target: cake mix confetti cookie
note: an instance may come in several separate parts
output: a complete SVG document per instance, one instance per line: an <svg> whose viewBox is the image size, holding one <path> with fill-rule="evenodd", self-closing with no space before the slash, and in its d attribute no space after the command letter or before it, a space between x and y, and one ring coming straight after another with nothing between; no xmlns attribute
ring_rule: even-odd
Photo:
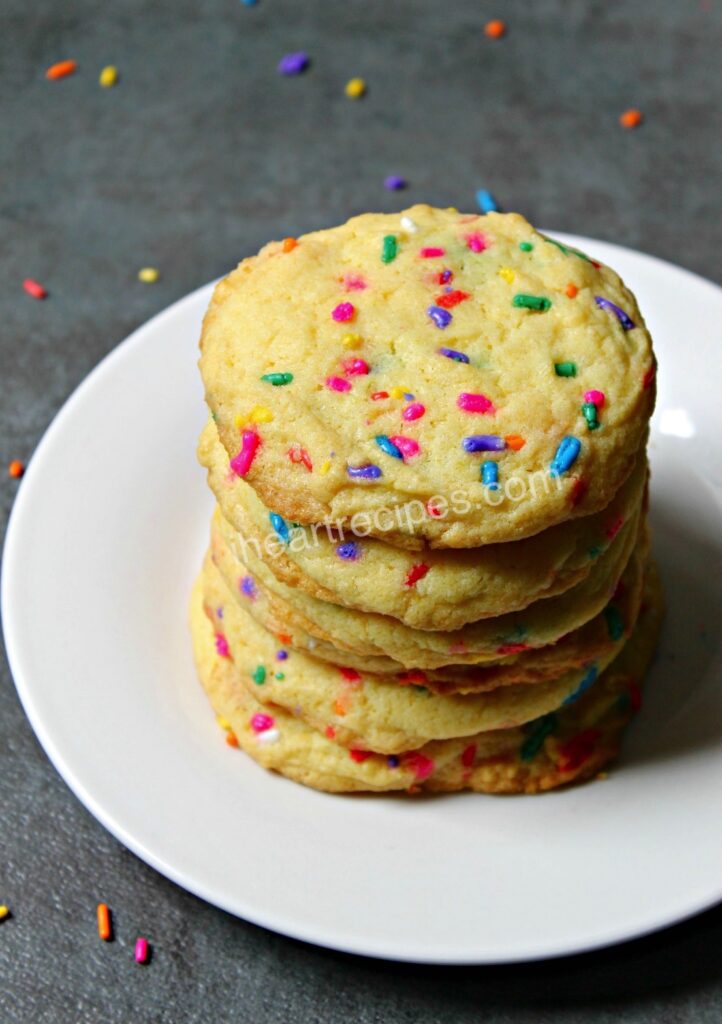
<svg viewBox="0 0 722 1024"><path fill-rule="evenodd" d="M426 540L438 547L467 547L519 539L607 506L634 466L654 403L654 360L650 339L634 298L613 271L581 253L544 237L518 214L465 215L418 205L400 214L366 214L339 227L297 238L292 248L272 242L218 284L203 323L200 367L230 471L248 482L265 505L289 522L362 521L370 535ZM396 511L413 505L426 511L412 522Z"/></svg>
<svg viewBox="0 0 722 1024"><path fill-rule="evenodd" d="M392 616L415 628L452 630L485 617L502 615L564 592L604 566L613 553L619 531L639 507L648 473L644 455L606 509L511 544L497 544L466 550L398 548L382 540L324 527L295 525L262 504L253 489L230 469L212 421L204 429L199 446L199 458L208 471L209 482L226 518L238 532L236 550L243 562L255 557L266 561L278 578L317 597L366 611Z"/></svg>
<svg viewBox="0 0 722 1024"><path fill-rule="evenodd" d="M654 651L662 614L662 596L655 573L650 574L644 608L633 635L616 660L577 701L519 728L483 733L477 736L429 743L415 751L389 755L358 748L348 748L337 742L333 731L318 732L301 718L278 707L267 708L239 680L235 663L217 652L212 625L204 614L200 581L194 589L191 606L191 626L198 673L219 720L238 746L263 767L315 788L330 792L449 791L466 789L492 793L535 793L594 776L618 751L623 728L640 704L642 678Z"/></svg>

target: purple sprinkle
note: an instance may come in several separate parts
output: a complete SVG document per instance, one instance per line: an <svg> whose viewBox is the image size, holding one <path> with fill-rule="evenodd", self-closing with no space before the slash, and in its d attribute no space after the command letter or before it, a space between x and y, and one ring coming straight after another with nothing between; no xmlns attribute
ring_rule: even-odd
<svg viewBox="0 0 722 1024"><path fill-rule="evenodd" d="M371 464L356 467L352 466L347 466L347 474L353 479L379 479L382 475L382 470L378 466Z"/></svg>
<svg viewBox="0 0 722 1024"><path fill-rule="evenodd" d="M466 354L449 348L441 347L436 351L442 355L457 362L468 364L470 360Z"/></svg>
<svg viewBox="0 0 722 1024"><path fill-rule="evenodd" d="M445 329L451 322L453 318L451 313L447 310L437 306L431 305L427 310L428 315L439 329Z"/></svg>
<svg viewBox="0 0 722 1024"><path fill-rule="evenodd" d="M242 578L240 582L240 591L246 596L254 600L256 596L256 587L255 582L252 576L248 575Z"/></svg>
<svg viewBox="0 0 722 1024"><path fill-rule="evenodd" d="M398 767L400 762L398 755L391 755L387 757L387 763L388 767L393 769Z"/></svg>
<svg viewBox="0 0 722 1024"><path fill-rule="evenodd" d="M452 271L447 268L442 271L440 275L440 283L445 284L451 280L452 276Z"/></svg>
<svg viewBox="0 0 722 1024"><path fill-rule="evenodd" d="M337 545L336 552L339 557L344 560L355 561L360 557L359 545L352 541L350 541Z"/></svg>
<svg viewBox="0 0 722 1024"><path fill-rule="evenodd" d="M463 438L462 443L463 450L470 453L489 451L503 451L506 447L506 441L501 437L493 435L474 435Z"/></svg>
<svg viewBox="0 0 722 1024"><path fill-rule="evenodd" d="M600 308L609 310L617 316L623 329L627 331L635 328L635 324L625 311L609 300L603 297L595 296L595 302Z"/></svg>
<svg viewBox="0 0 722 1024"><path fill-rule="evenodd" d="M407 181L403 178L397 175L389 175L384 181L384 187L389 190L396 191L405 189L407 186Z"/></svg>
<svg viewBox="0 0 722 1024"><path fill-rule="evenodd" d="M222 619L224 611L222 606L219 606L216 610L216 614L219 619Z"/></svg>
<svg viewBox="0 0 722 1024"><path fill-rule="evenodd" d="M288 652L284 650L279 650L276 655L276 659L279 661L285 661L288 657Z"/></svg>
<svg viewBox="0 0 722 1024"><path fill-rule="evenodd" d="M414 394L408 393L404 393L404 399L408 401L413 401L415 397Z"/></svg>
<svg viewBox="0 0 722 1024"><path fill-rule="evenodd" d="M308 56L304 51L290 53L284 55L278 65L277 69L280 74L287 75L296 75L301 73L308 68L310 61Z"/></svg>

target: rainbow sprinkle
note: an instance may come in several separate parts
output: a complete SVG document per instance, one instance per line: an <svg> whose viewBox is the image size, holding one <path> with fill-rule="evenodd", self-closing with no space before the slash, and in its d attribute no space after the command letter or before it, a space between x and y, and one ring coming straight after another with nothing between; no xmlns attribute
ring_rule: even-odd
<svg viewBox="0 0 722 1024"><path fill-rule="evenodd" d="M376 444L388 455L401 460L403 458L401 450L391 441L387 435L376 435L375 440Z"/></svg>
<svg viewBox="0 0 722 1024"><path fill-rule="evenodd" d="M331 313L332 318L335 322L342 323L349 322L354 318L355 312L355 308L353 304L349 302L342 302L335 307Z"/></svg>
<svg viewBox="0 0 722 1024"><path fill-rule="evenodd" d="M269 519L276 535L283 544L288 544L290 540L290 532L287 524L282 516L277 513L269 513Z"/></svg>
<svg viewBox="0 0 722 1024"><path fill-rule="evenodd" d="M395 260L398 253L397 246L397 238L393 235L388 235L383 238L381 258L382 262L387 264Z"/></svg>
<svg viewBox="0 0 722 1024"><path fill-rule="evenodd" d="M378 479L383 475L381 468L373 464L368 464L361 466L347 466L347 474L353 479Z"/></svg>
<svg viewBox="0 0 722 1024"><path fill-rule="evenodd" d="M462 446L463 450L469 453L473 453L491 451L502 451L507 447L507 443L504 438L494 435L471 435L462 439Z"/></svg>
<svg viewBox="0 0 722 1024"><path fill-rule="evenodd" d="M498 463L489 459L482 464L481 473L482 483L491 490L498 490Z"/></svg>
<svg viewBox="0 0 722 1024"><path fill-rule="evenodd" d="M285 386L293 381L293 374L289 372L272 372L261 376L260 380L269 383L274 386Z"/></svg>
<svg viewBox="0 0 722 1024"><path fill-rule="evenodd" d="M606 298L599 296L594 297L596 305L600 308L605 309L613 313L618 319L624 331L628 331L635 328L635 323L624 310Z"/></svg>
<svg viewBox="0 0 722 1024"><path fill-rule="evenodd" d="M517 308L523 308L541 312L547 311L551 306L551 302L547 297L541 296L537 296L521 293L517 293L512 300L512 305Z"/></svg>

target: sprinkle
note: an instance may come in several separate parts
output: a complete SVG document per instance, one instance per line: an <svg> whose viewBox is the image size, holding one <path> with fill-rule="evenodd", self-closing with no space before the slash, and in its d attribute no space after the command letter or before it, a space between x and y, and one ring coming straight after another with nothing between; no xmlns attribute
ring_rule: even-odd
<svg viewBox="0 0 722 1024"><path fill-rule="evenodd" d="M656 374L656 366L654 363L645 373L643 377L643 389L648 389L654 381Z"/></svg>
<svg viewBox="0 0 722 1024"><path fill-rule="evenodd" d="M307 69L310 63L308 55L304 52L300 51L301 52L289 53L283 56L277 67L279 73L287 76L298 75Z"/></svg>
<svg viewBox="0 0 722 1024"><path fill-rule="evenodd" d="M265 731L257 735L257 742L261 745L268 745L276 743L280 738L281 735L278 729L274 728ZM283 678L283 674L279 673L275 678Z"/></svg>
<svg viewBox="0 0 722 1024"><path fill-rule="evenodd" d="M419 581L425 577L429 571L430 566L425 563L418 563L411 566L406 576L405 585L408 589L413 586Z"/></svg>
<svg viewBox="0 0 722 1024"><path fill-rule="evenodd" d="M357 274L348 274L344 279L344 286L347 291L364 291L367 287L366 282L362 276Z"/></svg>
<svg viewBox="0 0 722 1024"><path fill-rule="evenodd" d="M412 752L403 757L404 766L413 770L417 781L421 781L429 777L435 769L435 762L420 752Z"/></svg>
<svg viewBox="0 0 722 1024"><path fill-rule="evenodd" d="M343 365L344 373L349 376L360 375L365 375L369 374L370 370L369 364L364 359L358 358L352 358L344 360Z"/></svg>
<svg viewBox="0 0 722 1024"><path fill-rule="evenodd" d="M403 387L397 386L393 386L390 391L390 397L399 400L405 398L406 391Z"/></svg>
<svg viewBox="0 0 722 1024"><path fill-rule="evenodd" d="M328 739L333 741L336 736L336 730L332 726L328 725L325 730L325 734Z"/></svg>
<svg viewBox="0 0 722 1024"><path fill-rule="evenodd" d="M10 911L8 906L4 904L0 904L0 922L5 920L10 917Z"/></svg>
<svg viewBox="0 0 722 1024"><path fill-rule="evenodd" d="M438 247L424 247L420 250L419 254L421 258L438 258L445 255L445 249Z"/></svg>
<svg viewBox="0 0 722 1024"><path fill-rule="evenodd" d="M281 543L288 544L290 539L290 534L288 526L282 516L275 512L269 513L269 519L274 530Z"/></svg>
<svg viewBox="0 0 722 1024"><path fill-rule="evenodd" d="M526 440L519 435L514 434L510 435L506 435L504 439L508 448L514 451L518 451L522 449L526 443Z"/></svg>
<svg viewBox="0 0 722 1024"><path fill-rule="evenodd" d="M447 268L440 272L438 278L439 284L446 284L450 282L453 278L453 272Z"/></svg>
<svg viewBox="0 0 722 1024"><path fill-rule="evenodd" d="M512 300L512 305L517 308L524 308L539 311L547 311L551 306L551 302L547 297L528 295L530 294L517 293Z"/></svg>
<svg viewBox="0 0 722 1024"><path fill-rule="evenodd" d="M466 236L466 242L469 249L473 252L478 254L484 252L487 247L486 239L480 233L476 232Z"/></svg>
<svg viewBox="0 0 722 1024"><path fill-rule="evenodd" d="M475 743L472 743L464 749L461 755L461 763L464 768L471 768L475 760L477 747Z"/></svg>
<svg viewBox="0 0 722 1024"><path fill-rule="evenodd" d="M271 728L275 725L275 721L272 716L264 713L255 713L250 720L251 727L256 734L261 733Z"/></svg>
<svg viewBox="0 0 722 1024"><path fill-rule="evenodd" d="M287 660L289 656L287 651L283 650L279 650L276 654L276 660L283 661Z"/></svg>
<svg viewBox="0 0 722 1024"><path fill-rule="evenodd" d="M402 190L406 188L408 183L404 178L397 175L390 175L385 178L384 183L384 187L389 190L394 191Z"/></svg>
<svg viewBox="0 0 722 1024"><path fill-rule="evenodd" d="M590 758L593 753L596 742L600 735L599 729L587 729L559 746L556 752L557 767L563 772L574 771Z"/></svg>
<svg viewBox="0 0 722 1024"><path fill-rule="evenodd" d="M393 235L388 235L383 238L381 259L383 263L387 264L395 260L397 253L397 238Z"/></svg>
<svg viewBox="0 0 722 1024"><path fill-rule="evenodd" d="M354 333L350 333L341 338L341 344L347 348L357 348L363 345L363 340L360 335Z"/></svg>
<svg viewBox="0 0 722 1024"><path fill-rule="evenodd" d="M347 380L338 376L333 375L326 378L325 385L329 390L332 390L340 393L349 392L352 387L351 383Z"/></svg>
<svg viewBox="0 0 722 1024"><path fill-rule="evenodd" d="M470 293L459 290L454 290L445 293L437 297L435 301L437 306L447 309L453 308L470 297Z"/></svg>
<svg viewBox="0 0 722 1024"><path fill-rule="evenodd" d="M352 320L355 314L355 308L351 302L344 302L337 305L332 311L331 315L333 320L340 323Z"/></svg>
<svg viewBox="0 0 722 1024"><path fill-rule="evenodd" d="M229 731L226 735L225 740L226 744L230 747L235 748L239 748L239 743L238 739L236 735L233 731Z"/></svg>
<svg viewBox="0 0 722 1024"><path fill-rule="evenodd" d="M550 476L557 477L568 470L576 460L581 450L581 442L576 438L572 436L565 436L560 443L550 466Z"/></svg>
<svg viewBox="0 0 722 1024"><path fill-rule="evenodd" d="M300 446L294 446L287 451L287 454L291 462L295 464L303 464L309 472L313 472L313 464L310 456L307 450Z"/></svg>
<svg viewBox="0 0 722 1024"><path fill-rule="evenodd" d="M413 235L418 230L417 226L413 220L407 216L402 216L400 222L401 226L403 230Z"/></svg>
<svg viewBox="0 0 722 1024"><path fill-rule="evenodd" d="M100 902L97 906L97 925L99 937L104 941L112 941L112 926L110 910L107 904Z"/></svg>
<svg viewBox="0 0 722 1024"><path fill-rule="evenodd" d="M605 403L605 394L601 391L592 389L584 393L584 403L590 403L599 408L603 407Z"/></svg>
<svg viewBox="0 0 722 1024"><path fill-rule="evenodd" d="M484 27L484 32L487 37L491 39L500 39L506 34L506 25L504 21L496 19L494 20L488 21Z"/></svg>
<svg viewBox="0 0 722 1024"><path fill-rule="evenodd" d="M225 658L229 658L230 656L229 646L226 637L221 633L219 632L215 634L214 640L216 651L219 656Z"/></svg>
<svg viewBox="0 0 722 1024"><path fill-rule="evenodd" d="M433 305L428 307L427 314L439 329L445 329L451 322L453 318L451 313L444 309L438 306Z"/></svg>
<svg viewBox="0 0 722 1024"><path fill-rule="evenodd" d="M421 669L411 669L406 671L402 672L397 675L397 679L400 685L407 685L416 686L423 689L428 680L426 675Z"/></svg>
<svg viewBox="0 0 722 1024"><path fill-rule="evenodd" d="M295 238L291 237L286 237L282 242L281 248L283 253L288 253L298 246L298 242Z"/></svg>
<svg viewBox="0 0 722 1024"><path fill-rule="evenodd" d="M610 604L604 609L604 615L610 640L617 641L623 636L624 628L624 624L620 610L617 606Z"/></svg>
<svg viewBox="0 0 722 1024"><path fill-rule="evenodd" d="M577 478L574 482L571 494L571 502L573 506L577 506L584 498L588 490L588 482L582 478Z"/></svg>
<svg viewBox="0 0 722 1024"><path fill-rule="evenodd" d="M331 461L327 458L320 466L318 471L320 475L326 475L329 471L331 467Z"/></svg>
<svg viewBox="0 0 722 1024"><path fill-rule="evenodd" d="M426 410L424 404L417 402L413 402L406 407L402 412L402 418L408 422L414 421L424 416Z"/></svg>
<svg viewBox="0 0 722 1024"><path fill-rule="evenodd" d="M396 755L389 755L387 758L387 766L391 769L398 768L400 761L399 757Z"/></svg>
<svg viewBox="0 0 722 1024"><path fill-rule="evenodd" d="M387 399L390 397L388 391L379 391L371 394L370 398L375 401Z"/></svg>
<svg viewBox="0 0 722 1024"><path fill-rule="evenodd" d="M63 60L52 65L46 70L45 75L46 79L51 80L58 80L74 74L77 69L77 62L74 60Z"/></svg>
<svg viewBox="0 0 722 1024"><path fill-rule="evenodd" d="M370 463L365 465L356 467L352 466L347 466L347 474L353 479L378 479L383 475L381 469L377 466Z"/></svg>
<svg viewBox="0 0 722 1024"><path fill-rule="evenodd" d="M625 111L620 115L619 120L620 125L626 129L634 129L640 126L643 120L643 115L641 111L634 108L632 108Z"/></svg>
<svg viewBox="0 0 722 1024"><path fill-rule="evenodd" d="M498 205L494 197L490 191L483 189L479 189L476 194L476 199L479 207L483 213L497 212L499 209Z"/></svg>
<svg viewBox="0 0 722 1024"><path fill-rule="evenodd" d="M338 545L336 549L336 553L342 560L349 561L356 561L360 556L360 549L358 544L352 540Z"/></svg>
<svg viewBox="0 0 722 1024"><path fill-rule="evenodd" d="M605 531L605 535L610 541L614 539L624 524L624 517L620 515L609 525Z"/></svg>
<svg viewBox="0 0 722 1024"><path fill-rule="evenodd" d="M462 393L457 396L457 406L462 410L473 413L492 413L495 411L494 406L490 399L482 394Z"/></svg>
<svg viewBox="0 0 722 1024"><path fill-rule="evenodd" d="M519 249L524 252L528 252L532 251L534 247L533 244L525 241L519 244Z"/></svg>
<svg viewBox="0 0 722 1024"><path fill-rule="evenodd" d="M293 374L289 372L271 372L260 377L260 380L269 383L275 387L280 386L285 386L293 381Z"/></svg>
<svg viewBox="0 0 722 1024"><path fill-rule="evenodd" d="M545 716L534 723L534 727L523 743L520 749L520 756L523 761L531 761L541 748L547 736L551 734L555 729L557 724L556 716L552 713Z"/></svg>
<svg viewBox="0 0 722 1024"><path fill-rule="evenodd" d="M470 362L469 357L465 354L456 350L454 350L449 348L441 347L436 351L441 355L460 363L468 364Z"/></svg>
<svg viewBox="0 0 722 1024"><path fill-rule="evenodd" d="M522 642L513 642L509 643L505 643L498 647L496 653L501 656L512 655L517 654L529 649L529 645Z"/></svg>
<svg viewBox="0 0 722 1024"><path fill-rule="evenodd" d="M392 435L389 439L392 444L399 450L405 463L420 453L420 445L415 439L399 435Z"/></svg>
<svg viewBox="0 0 722 1024"><path fill-rule="evenodd" d="M256 685L261 685L265 683L266 677L266 668L262 665L258 665L255 669L252 674L252 679Z"/></svg>
<svg viewBox="0 0 722 1024"><path fill-rule="evenodd" d="M597 414L597 407L592 403L585 402L581 407L581 410L587 424L588 430L593 430L598 429L600 425Z"/></svg>
<svg viewBox="0 0 722 1024"><path fill-rule="evenodd" d="M140 937L136 941L134 951L134 956L135 962L142 965L147 963L149 958L149 945L147 939Z"/></svg>
<svg viewBox="0 0 722 1024"><path fill-rule="evenodd" d="M432 518L438 518L442 516L442 511L430 501L426 505L426 511L428 516Z"/></svg>
<svg viewBox="0 0 722 1024"><path fill-rule="evenodd" d="M378 446L388 455L401 460L403 458L401 450L385 435L376 435L375 440Z"/></svg>
<svg viewBox="0 0 722 1024"><path fill-rule="evenodd" d="M574 691L566 697L562 703L562 706L570 704L577 700L595 681L598 675L598 666L592 665L588 670Z"/></svg>
<svg viewBox="0 0 722 1024"><path fill-rule="evenodd" d="M255 431L245 430L242 433L242 446L239 452L230 462L230 468L238 477L245 477L249 471L261 442L259 435Z"/></svg>
<svg viewBox="0 0 722 1024"><path fill-rule="evenodd" d="M344 89L346 96L352 99L362 98L366 91L366 84L363 78L357 77L349 80Z"/></svg>
<svg viewBox="0 0 722 1024"><path fill-rule="evenodd" d="M99 76L99 83L101 87L108 88L112 87L118 82L118 69L114 66L105 66L102 70Z"/></svg>
<svg viewBox="0 0 722 1024"><path fill-rule="evenodd" d="M487 451L503 451L507 446L505 439L501 437L493 435L472 435L462 439L462 449L469 453L473 453Z"/></svg>
<svg viewBox="0 0 722 1024"><path fill-rule="evenodd" d="M573 299L577 296L579 288L575 284L571 282L567 284L565 291L566 295L571 299Z"/></svg>
<svg viewBox="0 0 722 1024"><path fill-rule="evenodd" d="M349 754L352 760L357 763L362 763L371 756L371 752L352 748L349 750Z"/></svg>
<svg viewBox="0 0 722 1024"><path fill-rule="evenodd" d="M154 267L143 267L138 272L138 280L144 283L150 284L158 281L160 275L158 269Z"/></svg>
<svg viewBox="0 0 722 1024"><path fill-rule="evenodd" d="M494 461L489 460L482 463L481 472L482 483L491 490L498 490L498 464Z"/></svg>
<svg viewBox="0 0 722 1024"><path fill-rule="evenodd" d="M635 324L629 316L618 306L606 298L599 296L595 296L595 302L598 307L608 310L616 315L619 320L622 327L625 331L634 329Z"/></svg>
<svg viewBox="0 0 722 1024"><path fill-rule="evenodd" d="M38 282L32 279L25 279L23 282L23 287L26 293L32 297L39 300L45 299L47 296L47 290Z"/></svg>
<svg viewBox="0 0 722 1024"><path fill-rule="evenodd" d="M498 275L504 279L507 283L511 284L515 279L515 273L511 268L507 267L501 267L498 272Z"/></svg>
<svg viewBox="0 0 722 1024"><path fill-rule="evenodd" d="M13 460L9 463L8 470L8 474L11 478L18 479L23 476L25 469L24 464L19 460Z"/></svg>
<svg viewBox="0 0 722 1024"><path fill-rule="evenodd" d="M252 423L256 424L263 423L269 423L273 421L274 417L273 413L268 407L255 405L248 415L248 420Z"/></svg>
<svg viewBox="0 0 722 1024"><path fill-rule="evenodd" d="M575 362L565 361L565 362L554 363L554 367L556 375L562 377L576 377L577 371L577 366Z"/></svg>
<svg viewBox="0 0 722 1024"><path fill-rule="evenodd" d="M239 587L241 593L253 600L256 598L257 594L256 584L252 576L246 575L240 580Z"/></svg>

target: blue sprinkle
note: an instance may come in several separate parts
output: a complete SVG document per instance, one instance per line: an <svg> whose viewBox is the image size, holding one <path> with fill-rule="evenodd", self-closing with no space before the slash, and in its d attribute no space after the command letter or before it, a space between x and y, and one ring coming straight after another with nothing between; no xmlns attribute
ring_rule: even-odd
<svg viewBox="0 0 722 1024"><path fill-rule="evenodd" d="M506 447L506 441L501 437L493 435L472 435L462 439L462 447L464 451L471 453L490 451L503 451Z"/></svg>
<svg viewBox="0 0 722 1024"><path fill-rule="evenodd" d="M404 393L404 399L408 401L412 401L415 399L415 395L410 393Z"/></svg>
<svg viewBox="0 0 722 1024"><path fill-rule="evenodd" d="M371 464L356 467L350 466L347 467L347 474L354 479L379 479L382 475L382 471L378 466Z"/></svg>
<svg viewBox="0 0 722 1024"><path fill-rule="evenodd" d="M297 75L303 72L309 65L310 61L308 55L304 52L296 52L284 55L278 65L277 69L280 74L287 75Z"/></svg>
<svg viewBox="0 0 722 1024"><path fill-rule="evenodd" d="M457 362L468 364L470 361L468 356L461 352L449 348L441 347L436 351L442 355Z"/></svg>
<svg viewBox="0 0 722 1024"><path fill-rule="evenodd" d="M483 213L496 212L500 209L493 195L487 190L481 189L476 192L476 197L479 207Z"/></svg>
<svg viewBox="0 0 722 1024"><path fill-rule="evenodd" d="M286 545L290 539L290 534L288 526L283 517L276 513L270 513L269 516L270 521L273 528L280 541Z"/></svg>
<svg viewBox="0 0 722 1024"><path fill-rule="evenodd" d="M427 314L439 329L445 329L451 322L453 318L451 313L447 310L437 306L433 305L427 308Z"/></svg>
<svg viewBox="0 0 722 1024"><path fill-rule="evenodd" d="M276 655L276 660L283 661L288 659L288 652L284 650L279 650Z"/></svg>
<svg viewBox="0 0 722 1024"><path fill-rule="evenodd" d="M392 442L387 435L376 435L375 440L378 446L387 454L395 458L402 459L403 457L401 450Z"/></svg>
<svg viewBox="0 0 722 1024"><path fill-rule="evenodd" d="M609 300L600 296L595 296L595 302L600 308L609 310L617 316L623 329L627 331L635 328L635 324L625 311Z"/></svg>
<svg viewBox="0 0 722 1024"><path fill-rule="evenodd" d="M581 442L576 438L572 436L565 436L560 443L550 466L550 476L557 477L568 470L576 460L581 450Z"/></svg>
<svg viewBox="0 0 722 1024"><path fill-rule="evenodd" d="M396 175L390 175L385 178L384 183L384 187L389 190L404 190L407 186L407 182L403 177Z"/></svg>
<svg viewBox="0 0 722 1024"><path fill-rule="evenodd" d="M498 490L498 463L491 460L487 460L482 465L482 483L490 488L490 490Z"/></svg>
<svg viewBox="0 0 722 1024"><path fill-rule="evenodd" d="M564 699L563 705L567 705L577 700L594 682L598 675L598 669L596 665L592 665L586 674L582 679L575 690Z"/></svg>
<svg viewBox="0 0 722 1024"><path fill-rule="evenodd" d="M258 0L241 0L241 3L246 6L255 6L258 2Z"/></svg>
<svg viewBox="0 0 722 1024"><path fill-rule="evenodd" d="M387 763L388 767L393 769L398 767L400 762L399 757L395 755L391 755L387 757Z"/></svg>
<svg viewBox="0 0 722 1024"><path fill-rule="evenodd" d="M360 557L360 552L359 545L353 541L350 541L337 545L336 552L339 557L344 560L355 561Z"/></svg>
<svg viewBox="0 0 722 1024"><path fill-rule="evenodd" d="M242 593L246 596L254 600L256 596L256 586L252 576L248 575L241 578L240 588Z"/></svg>

